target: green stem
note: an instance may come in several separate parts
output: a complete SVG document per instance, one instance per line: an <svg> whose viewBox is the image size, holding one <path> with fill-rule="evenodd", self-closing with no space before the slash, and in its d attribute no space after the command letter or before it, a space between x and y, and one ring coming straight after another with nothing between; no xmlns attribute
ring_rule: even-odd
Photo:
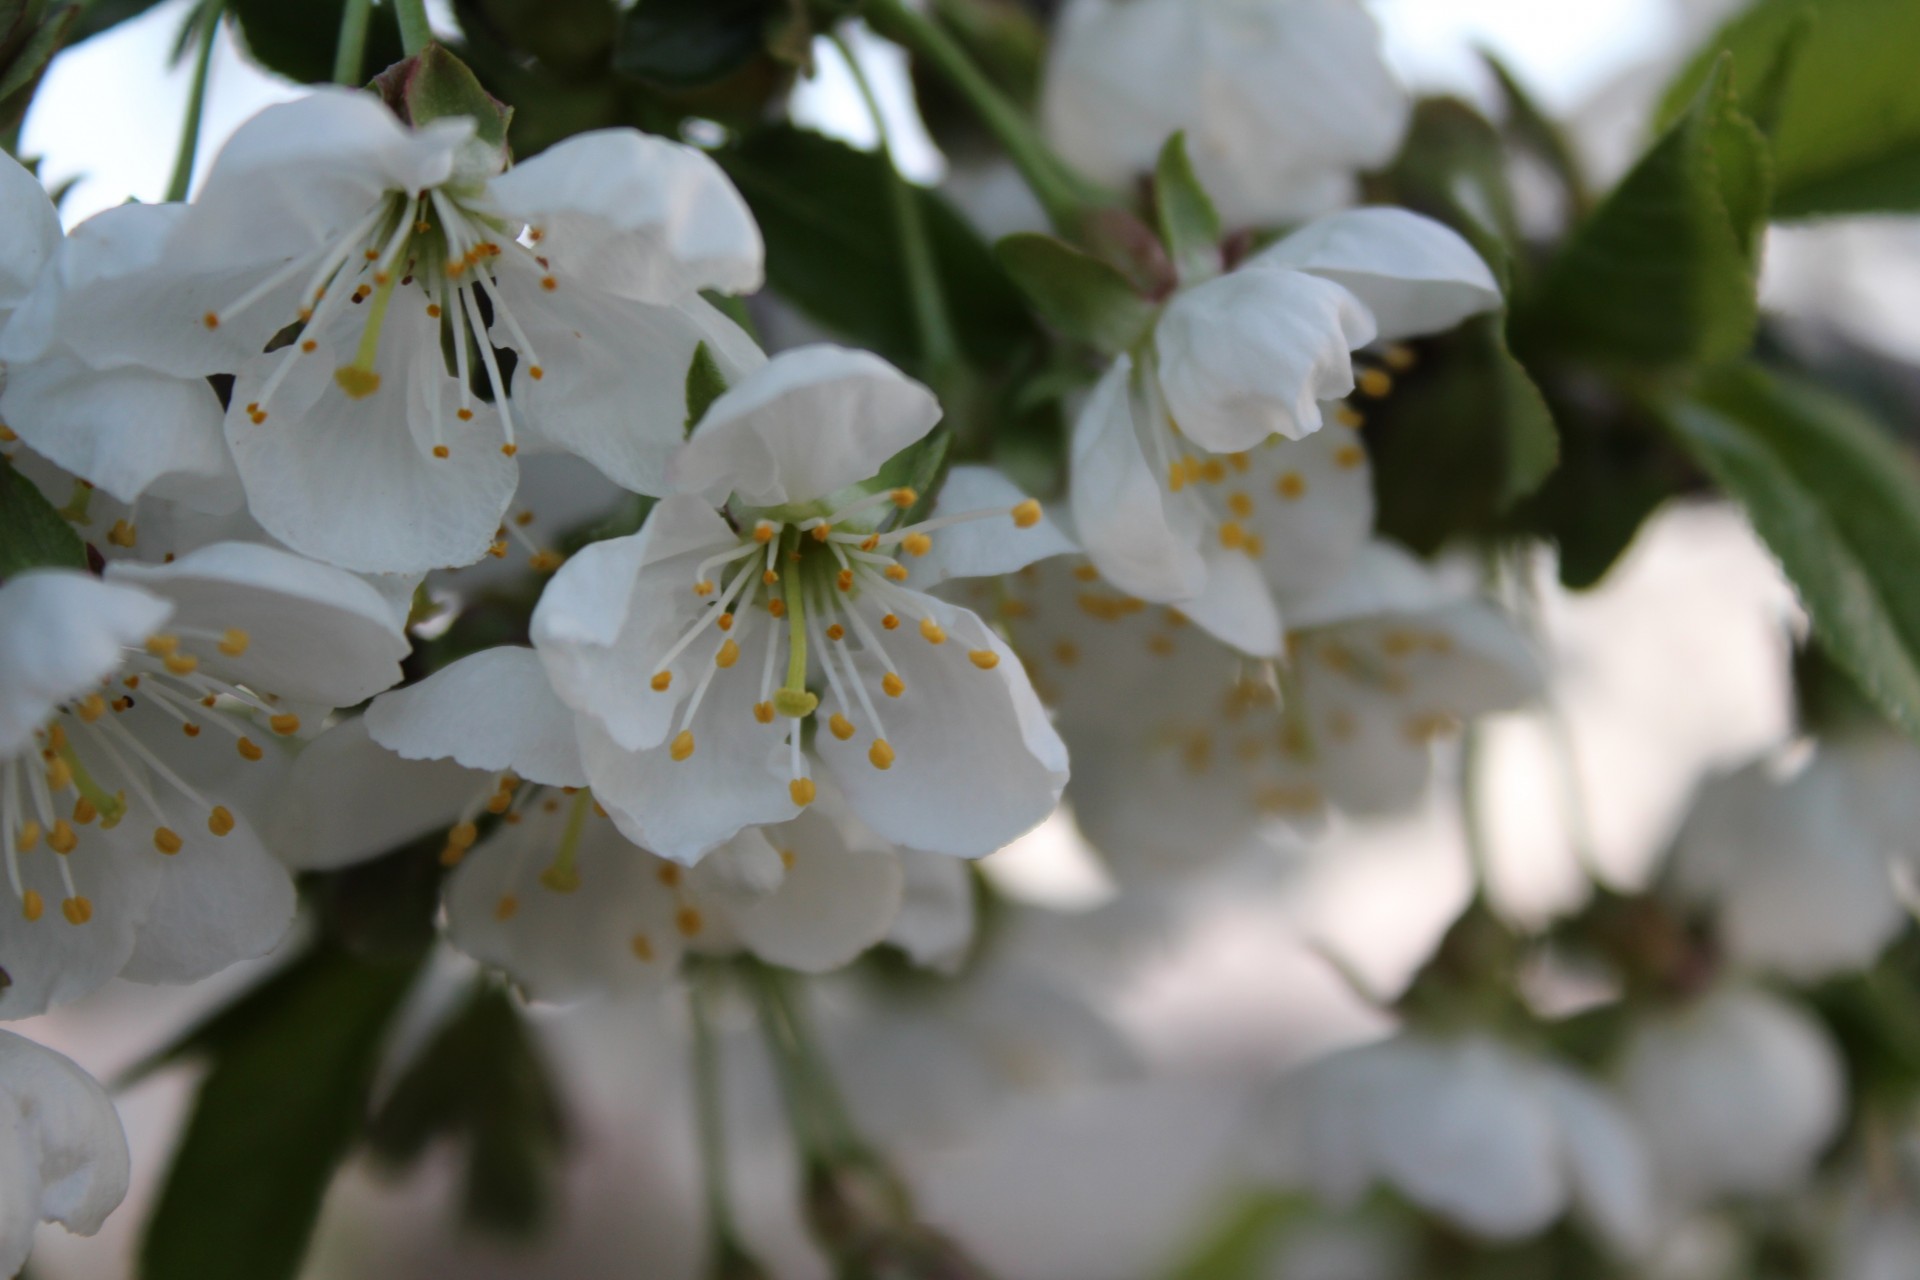
<svg viewBox="0 0 1920 1280"><path fill-rule="evenodd" d="M937 389L951 377L959 362L959 345L950 322L945 291L937 269L923 211L915 189L899 169L881 107L867 75L847 43L836 33L831 39L851 73L876 129L878 152L885 164L896 230L901 239L908 289L921 353L928 379Z"/></svg>
<svg viewBox="0 0 1920 1280"><path fill-rule="evenodd" d="M424 0L394 0L394 8L399 27L404 52L409 57L417 55L435 40L427 17Z"/></svg>
<svg viewBox="0 0 1920 1280"><path fill-rule="evenodd" d="M186 199L194 169L208 83L212 52L222 17L223 3L214 3L199 10L198 19L202 24L187 108L174 168L164 199L170 203Z"/></svg>
<svg viewBox="0 0 1920 1280"><path fill-rule="evenodd" d="M372 0L346 0L342 13L332 77L334 83L346 86L356 86L362 82L365 49Z"/></svg>
<svg viewBox="0 0 1920 1280"><path fill-rule="evenodd" d="M867 0L862 11L872 29L927 60L961 94L1005 148L1057 230L1072 236L1090 208L1114 202L1112 196L1072 172L1048 147L1022 113L974 64L962 48L938 24L898 0Z"/></svg>
<svg viewBox="0 0 1920 1280"><path fill-rule="evenodd" d="M796 1135L805 1156L828 1163L866 1159L865 1143L855 1133L837 1088L817 1046L804 1003L795 997L786 974L761 962L743 962L761 1018L762 1032L771 1050Z"/></svg>
<svg viewBox="0 0 1920 1280"><path fill-rule="evenodd" d="M712 1025L710 1007L712 974L695 971L687 984L689 1012L692 1031L692 1064L696 1102L696 1122L710 1237L715 1253L720 1254L734 1237L734 1225L727 1183L721 1065L718 1043Z"/></svg>

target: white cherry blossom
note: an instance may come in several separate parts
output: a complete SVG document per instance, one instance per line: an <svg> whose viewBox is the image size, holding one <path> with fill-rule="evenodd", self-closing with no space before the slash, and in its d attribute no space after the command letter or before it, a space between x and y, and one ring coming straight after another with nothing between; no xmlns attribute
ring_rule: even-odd
<svg viewBox="0 0 1920 1280"><path fill-rule="evenodd" d="M32 1249L34 1231L40 1222L54 1222L79 1235L94 1235L125 1196L130 1178L130 1155L118 1115L104 1088L68 1058L18 1035L0 1031L0 1274L19 1273Z"/></svg>
<svg viewBox="0 0 1920 1280"><path fill-rule="evenodd" d="M955 492L996 492L996 504L901 526L896 517L918 499L909 489L865 488L888 459L928 433L940 414L931 394L874 356L826 346L785 352L716 401L671 468L680 491L659 503L638 535L589 545L556 573L533 616L532 638L560 697L578 716L583 773L617 825L635 842L675 861L693 862L746 827L792 820L815 796L814 764L824 764L859 820L893 844L947 854L981 857L1039 823L1052 810L1066 778L1066 755L1011 649L973 612L913 588L906 562L934 556L950 537L966 552L950 572L1004 571L1068 547L1038 507L1003 480L957 470Z"/></svg>
<svg viewBox="0 0 1920 1280"><path fill-rule="evenodd" d="M1410 115L1410 102L1383 60L1378 27L1364 8L1353 0L1070 0L1053 36L1041 107L1048 136L1064 157L1096 179L1123 187L1152 170L1160 147L1171 134L1184 130L1195 169L1229 223L1269 225L1324 213L1353 199L1355 171L1383 167L1398 149Z"/></svg>
<svg viewBox="0 0 1920 1280"><path fill-rule="evenodd" d="M905 867L916 861L959 868L954 860L896 850L861 827L828 795L789 822L741 831L691 869L635 846L614 826L589 789L575 738L575 716L555 695L539 658L528 648L504 647L472 654L414 686L381 696L365 717L374 738L408 759L453 759L492 776L472 785L473 800L451 828L444 860L457 864L446 890L447 928L456 947L507 972L535 998L565 1001L612 994L656 983L675 972L682 954L749 952L769 962L814 973L837 968L889 936L936 961L971 934L971 901L925 883L939 872L920 869L917 913L904 917ZM479 835L490 811L500 819L490 835Z"/></svg>
<svg viewBox="0 0 1920 1280"><path fill-rule="evenodd" d="M236 374L224 432L253 514L275 538L304 553L364 572L405 573L472 562L486 553L514 491L523 442L570 450L633 490L661 492L666 462L683 435L685 370L701 341L730 375L759 361L751 342L697 295L701 288L748 292L759 284L761 241L743 202L711 160L692 148L625 129L581 134L504 173L502 153L478 144L471 119L443 119L409 130L372 94L328 89L260 112L227 142L193 204L102 214L93 238L120 237L105 267L47 272L0 345L8 363L30 360L65 342L97 369L160 368L181 376Z"/></svg>
<svg viewBox="0 0 1920 1280"><path fill-rule="evenodd" d="M116 974L144 981L185 982L271 948L285 930L295 905L289 874L266 850L249 815L255 793L245 774L280 764L271 738L295 733L317 713L361 700L395 682L408 644L389 606L374 589L350 574L261 545L215 544L165 565L112 564L105 580L66 570L30 570L0 586L0 862L12 908L0 913L0 962L13 980L0 994L0 1016L20 1017L85 993Z"/></svg>
<svg viewBox="0 0 1920 1280"><path fill-rule="evenodd" d="M1352 350L1443 329L1500 304L1500 291L1484 261L1451 229L1400 209L1368 208L1328 216L1302 228L1225 274L1181 282L1139 350L1119 356L1083 404L1073 426L1070 499L1076 533L1102 575L1132 596L1177 606L1222 639L1256 657L1276 657L1282 629L1277 604L1246 563L1262 557L1265 540L1250 532L1246 510L1222 485L1275 437L1296 441L1319 431L1328 415L1355 422L1351 411L1324 407L1357 389ZM1387 370L1368 367L1357 380L1374 393L1391 387Z"/></svg>

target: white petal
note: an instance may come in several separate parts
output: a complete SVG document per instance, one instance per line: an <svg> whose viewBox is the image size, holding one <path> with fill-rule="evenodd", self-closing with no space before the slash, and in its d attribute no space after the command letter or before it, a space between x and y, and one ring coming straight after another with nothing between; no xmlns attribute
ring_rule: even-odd
<svg viewBox="0 0 1920 1280"><path fill-rule="evenodd" d="M1199 550L1201 531L1181 502L1170 500L1141 443L1136 401L1131 388L1133 363L1122 355L1104 375L1076 417L1073 430L1069 498L1075 532L1102 576L1133 595L1162 602L1189 599L1204 587L1206 569Z"/></svg>
<svg viewBox="0 0 1920 1280"><path fill-rule="evenodd" d="M211 975L236 962L266 954L287 934L296 904L292 880L285 866L270 856L244 817L226 837L214 837L206 831L206 815L180 799L162 799L171 817L170 826L185 837L181 852L170 856L148 853L158 861L156 890L140 922L135 945L121 972L123 977L147 983L185 983Z"/></svg>
<svg viewBox="0 0 1920 1280"><path fill-rule="evenodd" d="M763 831L788 863L786 875L777 891L728 913L743 945L767 962L810 973L823 973L841 967L884 938L900 905L903 881L899 857L889 850L874 850L848 845L833 822L817 814L804 813L793 821Z"/></svg>
<svg viewBox="0 0 1920 1280"><path fill-rule="evenodd" d="M1204 587L1198 596L1179 602L1179 611L1220 640L1254 657L1276 658L1284 647L1279 611L1259 565L1241 551L1211 547L1202 553L1207 567Z"/></svg>
<svg viewBox="0 0 1920 1280"><path fill-rule="evenodd" d="M1297 439L1321 427L1320 402L1345 397L1354 387L1350 351L1374 340L1375 325L1364 307L1345 287L1296 271L1243 269L1177 294L1156 325L1157 371L1168 409L1180 430L1198 446L1221 453L1248 450L1274 434Z"/></svg>
<svg viewBox="0 0 1920 1280"><path fill-rule="evenodd" d="M661 877L662 862L623 840L607 820L594 815L589 806L576 856L578 887L567 893L552 889L540 880L556 852L563 815L538 815L519 828L505 828L472 850L451 877L445 897L449 939L465 953L504 970L535 999L565 1002L601 996L653 984L675 971L684 945L674 892Z"/></svg>
<svg viewBox="0 0 1920 1280"><path fill-rule="evenodd" d="M449 457L439 458L415 442L432 413L432 396L451 405L459 392L441 364L439 327L422 310L397 300L384 325L376 368L383 379L378 391L353 400L335 383L334 370L346 363L323 338L311 354L291 347L258 357L241 372L232 395L225 430L254 515L270 533L296 551L363 573L410 573L469 563L485 555L515 490L517 467L501 453L501 430L487 406L475 404L475 419L464 423L445 411L443 430ZM256 423L246 406L261 399L263 383L285 359L295 363L266 404L266 417Z"/></svg>
<svg viewBox="0 0 1920 1280"><path fill-rule="evenodd" d="M68 1058L11 1033L0 1032L0 1107L22 1123L17 1133L34 1144L31 1161L38 1186L34 1216L61 1224L78 1235L93 1235L126 1195L130 1170L129 1151L117 1112L102 1086Z"/></svg>
<svg viewBox="0 0 1920 1280"><path fill-rule="evenodd" d="M32 570L9 579L0 589L0 759L22 751L60 703L87 692L122 665L124 647L138 646L172 614L171 604L133 586L106 583L78 571Z"/></svg>
<svg viewBox="0 0 1920 1280"><path fill-rule="evenodd" d="M1641 1137L1617 1102L1585 1079L1551 1065L1538 1072L1537 1079L1560 1130L1562 1154L1576 1204L1606 1240L1628 1255L1642 1254L1653 1241L1656 1222L1652 1168Z"/></svg>
<svg viewBox="0 0 1920 1280"><path fill-rule="evenodd" d="M707 601L693 591L696 567L709 556L738 544L738 537L703 500L678 495L658 504L638 534L588 545L563 565L547 586L530 624L533 642L558 697L577 712L596 718L613 740L631 749L651 748L664 740L673 715L707 666L720 642L718 633L691 643L667 668L672 678L667 691L655 691L650 683L673 644L707 612Z"/></svg>
<svg viewBox="0 0 1920 1280"><path fill-rule="evenodd" d="M1377 615L1419 613L1444 607L1453 600L1439 581L1425 566L1397 545L1376 539L1362 548L1345 573L1332 583L1301 600L1289 602L1288 621L1295 628L1319 627Z"/></svg>
<svg viewBox="0 0 1920 1280"><path fill-rule="evenodd" d="M702 494L717 506L731 492L747 505L764 507L813 502L875 475L892 455L926 435L940 419L941 408L929 390L871 353L818 344L782 352L716 400L670 467L669 478L677 492Z"/></svg>
<svg viewBox="0 0 1920 1280"><path fill-rule="evenodd" d="M1266 581L1278 597L1289 625L1297 625L1293 605L1337 583L1357 562L1372 533L1375 511L1371 471L1358 434L1344 427L1330 427L1299 441L1274 440L1249 452L1242 491L1252 501L1253 513L1240 522L1261 541L1260 563Z"/></svg>
<svg viewBox="0 0 1920 1280"><path fill-rule="evenodd" d="M381 695L367 710L365 718L371 738L409 760L451 758L468 767L496 772L510 771L529 781L550 786L586 786L586 779L575 740L574 715L555 695L538 655L530 648L505 646L469 654L414 685Z"/></svg>
<svg viewBox="0 0 1920 1280"><path fill-rule="evenodd" d="M1014 653L971 611L914 592L913 603L901 610L905 623L886 649L906 689L899 698L886 697L881 685L885 669L871 657L858 664L895 756L889 769L877 769L868 758L876 732L856 708L846 712L859 731L844 742L830 734L816 735L814 748L832 771L851 808L874 832L898 845L962 857L984 857L1036 826L1054 810L1067 778L1067 754ZM928 643L910 612L932 617L945 632L944 643ZM991 667L982 670L969 656L975 652L993 655ZM868 629L881 635L877 606L859 605L876 610Z"/></svg>
<svg viewBox="0 0 1920 1280"><path fill-rule="evenodd" d="M202 378L183 379L133 366L95 371L68 353L54 351L41 358L9 366L0 411L9 425L32 449L123 502L133 502L163 479L173 482L157 495L184 497L215 509L238 505L238 480L222 434L223 410L210 385Z"/></svg>
<svg viewBox="0 0 1920 1280"><path fill-rule="evenodd" d="M645 302L668 304L703 288L738 294L755 292L761 284L763 248L759 232L743 199L713 160L698 149L630 129L604 129L571 136L491 181L489 199L502 212L529 223L541 233L540 248L558 277Z"/></svg>
<svg viewBox="0 0 1920 1280"><path fill-rule="evenodd" d="M923 590L952 578L989 577L1012 573L1040 560L1074 551L1076 546L1053 521L1044 517L1035 525L1023 529L1010 518L1013 508L1027 500L1027 495L996 468L976 465L953 466L943 484L929 519L935 521L955 515L990 511L1000 513L998 518L979 519L933 532L931 551L923 558L906 560L912 574L910 584Z"/></svg>
<svg viewBox="0 0 1920 1280"><path fill-rule="evenodd" d="M1487 265L1464 239L1443 224L1399 208L1377 207L1335 213L1302 227L1256 257L1247 266L1289 268L1334 281L1357 297L1372 314L1383 341L1448 330L1467 317L1502 306L1500 289Z"/></svg>
<svg viewBox="0 0 1920 1280"><path fill-rule="evenodd" d="M173 625L219 636L236 628L249 638L244 652L235 657L189 635L183 645L222 678L299 701L334 707L353 705L395 684L401 676L399 664L412 647L388 603L373 586L352 574L263 544L227 542L204 547L166 564L113 563L107 570L108 581L132 583L174 603Z"/></svg>
<svg viewBox="0 0 1920 1280"><path fill-rule="evenodd" d="M524 413L526 430L543 445L578 454L624 488L647 494L668 493L668 466L687 438L686 375L696 349L704 341L730 383L765 360L739 327L697 296L676 305L657 306L591 290L538 291L506 289L506 300L538 359L543 377L516 379L515 403Z"/></svg>
<svg viewBox="0 0 1920 1280"><path fill-rule="evenodd" d="M40 919L28 922L10 895L0 915L0 968L10 976L12 984L0 989L0 1019L26 1018L90 993L117 974L133 950L136 931L157 888L159 854L129 822L111 832L96 827L78 827L80 841L70 864L80 893L92 903L92 917L82 925L69 924L61 907L68 893L52 857L41 857L42 850L19 859L23 888L40 893L45 909Z"/></svg>
<svg viewBox="0 0 1920 1280"><path fill-rule="evenodd" d="M14 307L31 288L61 240L60 222L49 196L37 177L8 155L0 163L0 225L8 230L0 246L0 311Z"/></svg>
<svg viewBox="0 0 1920 1280"><path fill-rule="evenodd" d="M297 869L335 869L384 853L430 833L451 827L464 807L484 788L487 782L456 762L405 760L370 739L364 717L352 717L304 744L290 772L276 824L270 834L272 847L284 862Z"/></svg>
<svg viewBox="0 0 1920 1280"><path fill-rule="evenodd" d="M976 920L973 877L966 863L948 856L913 850L901 850L897 859L904 877L900 906L885 939L905 952L915 964L943 973L956 973L973 945Z"/></svg>

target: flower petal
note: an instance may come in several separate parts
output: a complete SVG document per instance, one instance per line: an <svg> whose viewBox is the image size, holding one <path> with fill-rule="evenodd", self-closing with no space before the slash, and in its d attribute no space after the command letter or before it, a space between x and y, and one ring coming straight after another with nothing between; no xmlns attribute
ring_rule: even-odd
<svg viewBox="0 0 1920 1280"><path fill-rule="evenodd" d="M1375 510L1371 471L1359 434L1345 427L1328 427L1298 442L1276 438L1246 454L1245 483L1230 487L1229 502L1235 493L1243 494L1251 512L1239 522L1260 541L1259 563L1266 582L1277 596L1290 625L1297 625L1292 605L1330 588L1354 567L1372 534Z"/></svg>
<svg viewBox="0 0 1920 1280"><path fill-rule="evenodd" d="M452 825L485 785L485 781L454 761L415 761L402 758L370 739L365 717L356 716L343 721L302 746L280 795L276 820L268 833L275 853L294 869L330 870L356 863Z"/></svg>
<svg viewBox="0 0 1920 1280"><path fill-rule="evenodd" d="M1358 298L1373 316L1381 341L1447 331L1468 316L1502 306L1500 287L1484 261L1460 235L1439 222L1396 207L1372 207L1329 214L1293 232L1249 262L1248 269L1288 268L1336 282Z"/></svg>
<svg viewBox="0 0 1920 1280"><path fill-rule="evenodd" d="M128 1147L116 1109L103 1087L68 1058L13 1033L0 1032L0 1108L21 1124L16 1133L32 1143L29 1164L33 1167L38 1191L30 1205L36 1218L59 1223L78 1235L93 1235L126 1195L131 1168ZM23 1260L0 1259L17 1269Z"/></svg>
<svg viewBox="0 0 1920 1280"><path fill-rule="evenodd" d="M206 815L180 798L163 798L174 830L189 835L178 853L165 857L149 852L143 856L159 859L155 891L140 922L134 945L120 976L146 983L186 983L211 975L239 961L267 954L286 934L297 906L292 880L285 866L272 857L243 816L228 835L214 838L206 832Z"/></svg>
<svg viewBox="0 0 1920 1280"><path fill-rule="evenodd" d="M82 573L59 570L30 570L0 584L0 759L25 750L60 703L86 692L120 667L126 647L139 645L170 617L173 605L137 587L104 582Z"/></svg>
<svg viewBox="0 0 1920 1280"><path fill-rule="evenodd" d="M1000 517L974 520L936 531L932 536L932 548L924 557L908 560L911 586L923 590L952 578L991 577L1016 572L1034 562L1077 550L1074 544L1053 521L1044 517L1036 524L1024 528L1009 517L1013 509L1027 500L1027 495L995 467L961 464L950 469L929 518L935 522L952 516L987 511L1002 513Z"/></svg>
<svg viewBox="0 0 1920 1280"><path fill-rule="evenodd" d="M1201 594L1178 603L1179 611L1220 640L1253 657L1270 658L1278 657L1283 647L1280 613L1259 565L1241 551L1216 548L1205 549L1206 578Z"/></svg>
<svg viewBox="0 0 1920 1280"><path fill-rule="evenodd" d="M891 850L867 848L845 841L833 821L811 812L763 832L787 863L787 872L777 891L729 911L730 920L743 945L764 961L809 973L823 973L841 967L884 938L900 905L903 881L899 858Z"/></svg>
<svg viewBox="0 0 1920 1280"><path fill-rule="evenodd" d="M1203 589L1206 570L1199 549L1201 530L1185 503L1170 502L1142 446L1136 415L1142 410L1131 391L1133 364L1125 355L1115 361L1077 414L1073 430L1069 499L1075 532L1102 577L1143 600L1174 601L1188 599Z"/></svg>
<svg viewBox="0 0 1920 1280"><path fill-rule="evenodd" d="M142 834L125 825L113 831L81 828L79 846L70 865L79 893L91 903L91 917L81 925L70 924L60 908L69 895L54 858L35 855L19 859L23 889L38 893L45 907L41 918L29 921L11 895L0 915L0 968L10 976L11 984L0 989L0 1020L32 1016L91 993L119 972L134 948L136 931L158 886L159 858Z"/></svg>
<svg viewBox="0 0 1920 1280"><path fill-rule="evenodd" d="M1219 453L1248 450L1275 433L1296 440L1321 427L1321 401L1343 398L1355 388L1349 352L1375 339L1375 323L1359 300L1339 284L1297 271L1242 269L1177 294L1156 325L1157 374L1169 411L1180 430L1197 445Z"/></svg>
<svg viewBox="0 0 1920 1280"><path fill-rule="evenodd" d="M704 288L738 294L756 292L762 281L763 244L743 198L713 160L698 149L631 129L605 129L574 135L507 171L489 184L489 197L498 211L531 224L555 275L642 302L671 303Z"/></svg>
<svg viewBox="0 0 1920 1280"><path fill-rule="evenodd" d="M586 778L575 737L573 713L556 697L539 657L531 648L504 646L467 655L416 684L381 695L367 710L365 718L372 739L410 760L451 758L470 768L512 772L529 781L550 786L586 786Z"/></svg>
<svg viewBox="0 0 1920 1280"><path fill-rule="evenodd" d="M717 506L731 493L750 506L767 507L812 502L873 476L897 452L925 436L941 418L941 408L930 391L871 353L817 344L780 353L716 400L668 470L675 491L702 494Z"/></svg>
<svg viewBox="0 0 1920 1280"><path fill-rule="evenodd" d="M61 241L61 223L48 193L37 177L9 155L0 160L0 223L9 230L0 251L0 310L11 309L26 296Z"/></svg>
<svg viewBox="0 0 1920 1280"><path fill-rule="evenodd" d="M1615 1099L1575 1073L1550 1065L1537 1072L1538 1083L1561 1134L1562 1158L1577 1207L1606 1240L1629 1255L1640 1255L1652 1244L1657 1222L1652 1168L1642 1139Z"/></svg>
<svg viewBox="0 0 1920 1280"><path fill-rule="evenodd" d="M964 963L974 941L976 921L975 892L971 871L965 862L952 857L915 850L899 850L898 861L904 877L900 905L885 940L902 950L916 964L944 974L955 974Z"/></svg>
<svg viewBox="0 0 1920 1280"><path fill-rule="evenodd" d="M184 646L224 678L260 691L332 708L353 705L397 683L411 644L381 593L356 575L260 543L223 542L204 547L164 564L112 563L107 570L108 581L132 583L174 603L173 625L217 638L234 629L246 635L245 649L236 656L189 634Z"/></svg>

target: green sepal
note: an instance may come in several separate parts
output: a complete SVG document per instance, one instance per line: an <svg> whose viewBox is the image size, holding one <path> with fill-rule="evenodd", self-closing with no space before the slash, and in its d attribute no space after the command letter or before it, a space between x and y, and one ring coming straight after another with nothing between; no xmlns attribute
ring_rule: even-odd
<svg viewBox="0 0 1920 1280"><path fill-rule="evenodd" d="M84 543L32 482L17 472L4 458L0 458L0 581L29 569L46 567L85 570L88 562Z"/></svg>
<svg viewBox="0 0 1920 1280"><path fill-rule="evenodd" d="M705 341L701 341L697 346L690 361L685 380L685 394L687 409L685 432L690 435L716 400L728 390L728 382Z"/></svg>
<svg viewBox="0 0 1920 1280"><path fill-rule="evenodd" d="M1131 349L1147 336L1155 318L1155 309L1114 266L1055 237L1038 233L1021 233L1004 238L995 245L994 254L1040 315L1059 332L1113 355Z"/></svg>
<svg viewBox="0 0 1920 1280"><path fill-rule="evenodd" d="M1223 233L1219 213L1192 168L1183 131L1174 133L1163 146L1156 165L1154 191L1155 211L1160 231L1182 284L1191 284L1218 274L1221 267L1220 244Z"/></svg>
<svg viewBox="0 0 1920 1280"><path fill-rule="evenodd" d="M403 121L417 128L436 120L463 117L474 120L473 156L463 155L458 162L461 173L485 176L498 172L507 164L508 131L514 111L488 93L469 67L445 47L435 43L415 56L393 65L374 79L371 86Z"/></svg>

